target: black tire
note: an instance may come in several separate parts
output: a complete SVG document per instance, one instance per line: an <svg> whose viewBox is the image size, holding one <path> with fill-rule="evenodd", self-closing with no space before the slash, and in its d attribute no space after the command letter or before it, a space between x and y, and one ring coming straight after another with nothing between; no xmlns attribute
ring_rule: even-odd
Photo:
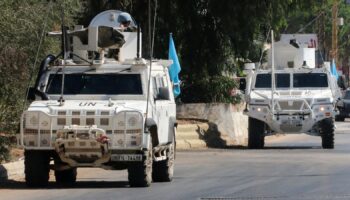
<svg viewBox="0 0 350 200"><path fill-rule="evenodd" d="M334 123L332 118L328 118L323 120L320 122L320 133L322 140L322 147L325 149L334 149Z"/></svg>
<svg viewBox="0 0 350 200"><path fill-rule="evenodd" d="M341 122L345 121L345 117L339 116L341 115L336 115L335 117L335 121L343 121Z"/></svg>
<svg viewBox="0 0 350 200"><path fill-rule="evenodd" d="M251 149L262 149L264 146L264 141L265 135L264 130L265 132L265 123L261 121L254 118L249 117L248 126L248 148Z"/></svg>
<svg viewBox="0 0 350 200"><path fill-rule="evenodd" d="M169 145L169 148L167 152L167 159L165 160L159 161L157 162L153 161L153 170L152 177L154 182L171 182L173 178L174 170L175 150L175 145L173 141L172 144Z"/></svg>
<svg viewBox="0 0 350 200"><path fill-rule="evenodd" d="M142 162L131 163L128 167L128 178L130 186L131 187L148 187L151 185L152 179L152 170L153 154L152 147L148 149L150 150L144 151Z"/></svg>
<svg viewBox="0 0 350 200"><path fill-rule="evenodd" d="M25 156L25 177L26 185L30 187L44 187L48 185L50 167L49 169L50 156L48 152L44 151L26 150L24 154Z"/></svg>
<svg viewBox="0 0 350 200"><path fill-rule="evenodd" d="M56 183L63 184L74 184L76 182L77 172L77 168L71 168L71 169L60 171L55 171L55 175Z"/></svg>

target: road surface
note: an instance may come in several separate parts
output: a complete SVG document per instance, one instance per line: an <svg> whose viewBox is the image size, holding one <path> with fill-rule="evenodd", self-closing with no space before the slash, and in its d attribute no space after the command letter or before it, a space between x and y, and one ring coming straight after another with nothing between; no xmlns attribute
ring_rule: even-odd
<svg viewBox="0 0 350 200"><path fill-rule="evenodd" d="M129 188L126 171L107 171L100 169L78 169L78 183L73 187L64 187L55 185L53 176L48 188L36 189L27 189L22 180L14 181L0 187L0 200L57 200L91 200L148 199L152 200L165 199L220 199L269 200L328 200L332 199L343 200L350 199L350 122L337 123L336 145L334 150L325 150L320 147L321 138L304 135L282 136L268 139L266 144L267 148L263 150L250 150L242 148L224 149L214 149L191 151L182 151L177 153L174 182L170 183L154 183L148 188Z"/></svg>

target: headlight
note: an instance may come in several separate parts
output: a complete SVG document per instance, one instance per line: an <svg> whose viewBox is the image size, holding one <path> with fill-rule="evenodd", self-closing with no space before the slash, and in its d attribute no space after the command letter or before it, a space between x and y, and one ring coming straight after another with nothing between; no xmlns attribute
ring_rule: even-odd
<svg viewBox="0 0 350 200"><path fill-rule="evenodd" d="M36 129L38 129L39 119L39 113L37 112L27 112L24 117L24 124L25 128Z"/></svg>
<svg viewBox="0 0 350 200"><path fill-rule="evenodd" d="M24 118L25 122L24 124L25 128L34 129L39 129L49 130L51 124L50 117L44 113L40 112L26 112Z"/></svg>
<svg viewBox="0 0 350 200"><path fill-rule="evenodd" d="M133 126L137 125L138 119L135 117L130 117L128 120L128 126L134 127Z"/></svg>
<svg viewBox="0 0 350 200"><path fill-rule="evenodd" d="M25 146L39 147L46 147L50 146L51 136L51 120L50 116L42 112L41 112L28 111L24 113L22 125L23 129L23 141Z"/></svg>
<svg viewBox="0 0 350 200"><path fill-rule="evenodd" d="M256 106L251 106L251 110L256 112L263 113L267 113L268 111L268 107L266 106L262 106L264 105L259 106L255 105Z"/></svg>
<svg viewBox="0 0 350 200"><path fill-rule="evenodd" d="M143 128L143 117L141 113L133 111L127 111L125 112L121 112L117 114L116 119L116 131L115 129L114 133L113 145L116 146L139 146L141 145Z"/></svg>
<svg viewBox="0 0 350 200"><path fill-rule="evenodd" d="M319 105L315 106L313 110L315 111L313 112L320 112L322 113L327 112L331 112L332 110L332 106L330 105Z"/></svg>
<svg viewBox="0 0 350 200"><path fill-rule="evenodd" d="M143 122L141 114L137 112L129 112L131 113L127 113L126 116L128 124L127 125L127 129L143 128L142 127L142 120Z"/></svg>

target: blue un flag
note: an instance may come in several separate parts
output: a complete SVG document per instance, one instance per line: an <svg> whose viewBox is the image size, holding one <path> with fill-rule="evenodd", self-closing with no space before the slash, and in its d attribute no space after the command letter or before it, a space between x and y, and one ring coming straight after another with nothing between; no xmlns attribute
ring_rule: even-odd
<svg viewBox="0 0 350 200"><path fill-rule="evenodd" d="M331 70L330 70L332 75L335 76L336 80L338 80L339 76L337 72L336 63L335 65L335 61L333 58L331 66Z"/></svg>
<svg viewBox="0 0 350 200"><path fill-rule="evenodd" d="M175 97L179 96L180 92L180 85L179 74L181 70L181 68L176 51L176 50L173 39L172 34L170 34L169 47L169 60L173 60L173 64L169 67L169 72L170 78L173 83L173 89L174 95Z"/></svg>

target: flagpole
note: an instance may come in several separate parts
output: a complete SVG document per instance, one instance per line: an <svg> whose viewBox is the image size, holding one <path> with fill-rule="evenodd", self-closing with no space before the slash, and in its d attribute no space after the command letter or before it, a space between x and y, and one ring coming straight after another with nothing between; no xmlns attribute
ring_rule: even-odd
<svg viewBox="0 0 350 200"><path fill-rule="evenodd" d="M272 119L274 119L274 100L275 84L275 71L274 54L274 33L272 29L271 31L271 55L272 53L271 58L272 58L271 67L271 102L272 106L271 107L272 115Z"/></svg>
<svg viewBox="0 0 350 200"><path fill-rule="evenodd" d="M149 52L150 56L149 61L149 72L148 77L147 92L147 96L146 113L146 119L148 116L149 105L150 95L150 87L151 81L152 63L153 62L152 59L153 55L151 54L153 53L152 46L152 33L151 26L152 28L151 19L151 0L148 0L148 22L149 40Z"/></svg>

